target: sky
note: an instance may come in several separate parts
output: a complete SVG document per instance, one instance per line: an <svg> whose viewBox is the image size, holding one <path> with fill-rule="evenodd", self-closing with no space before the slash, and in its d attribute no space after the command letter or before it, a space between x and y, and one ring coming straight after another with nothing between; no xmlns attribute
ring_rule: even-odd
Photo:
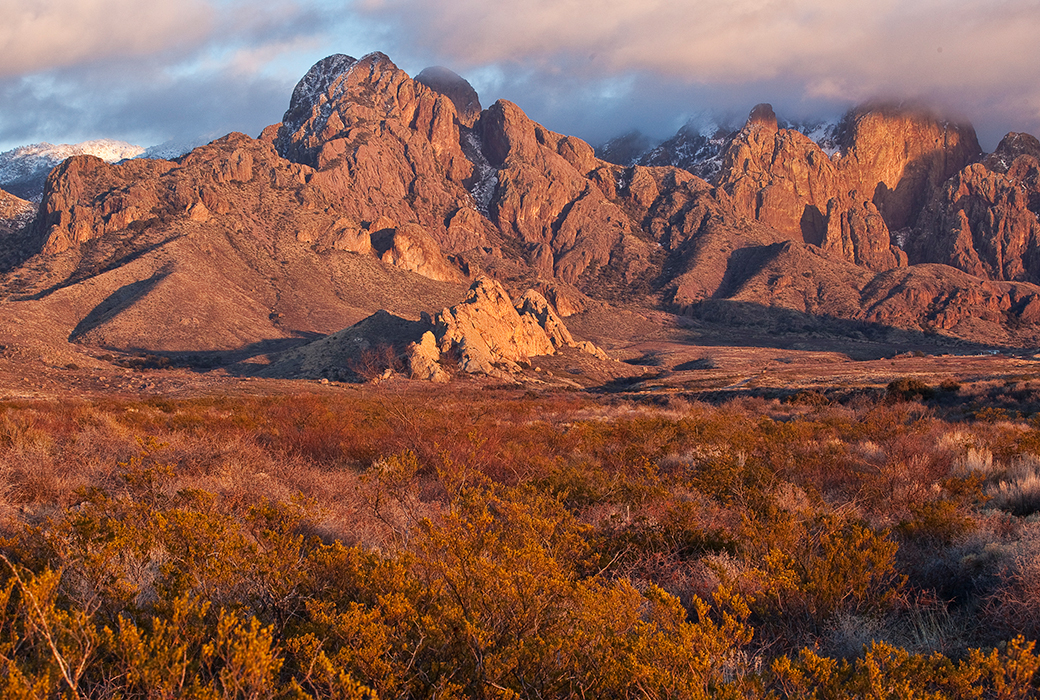
<svg viewBox="0 0 1040 700"><path fill-rule="evenodd" d="M143 145L218 137L234 130L257 136L264 126L280 121L295 83L313 63L334 52L359 57L378 49L413 77L426 66L444 65L471 81L486 107L498 99L510 99L547 127L597 144L635 128L663 140L688 121L710 118L740 124L755 104L769 101L782 119L834 118L858 103L876 100L922 103L951 118L972 121L987 151L1008 131L1040 132L1040 0L267 0L182 0L172 3L137 0L0 0L0 151L34 142L68 143L109 137Z"/></svg>

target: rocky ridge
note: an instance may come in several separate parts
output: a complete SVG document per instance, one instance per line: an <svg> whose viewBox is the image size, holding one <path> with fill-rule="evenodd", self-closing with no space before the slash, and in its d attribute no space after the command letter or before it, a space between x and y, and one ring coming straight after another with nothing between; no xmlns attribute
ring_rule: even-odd
<svg viewBox="0 0 1040 700"><path fill-rule="evenodd" d="M534 357L552 355L560 348L575 348L603 360L609 359L604 352L588 341L576 341L551 305L536 290L528 290L514 304L500 282L481 276L470 286L468 296L461 302L432 316L425 314L417 321L409 321L382 310L352 326L307 345L275 357L260 373L264 376L348 380L376 380L389 378L398 369L413 379L440 383L448 381L454 372L504 378L517 373Z"/></svg>
<svg viewBox="0 0 1040 700"><path fill-rule="evenodd" d="M634 131L612 139L595 149L599 158L618 165L629 166L639 165L651 167L678 167L715 184L722 170L722 154L728 144L741 129L728 120L701 114L687 122L670 139L656 143L640 132ZM841 150L842 121L812 120L801 122L781 122L782 128L800 132L820 147L829 157Z"/></svg>
<svg viewBox="0 0 1040 700"><path fill-rule="evenodd" d="M172 351L248 349L340 330L382 308L412 324L438 308L457 308L471 280L490 275L514 293L537 288L543 301L530 300L542 331L556 322L534 307L547 301L555 316L604 312L604 304L653 306L713 322L784 325L790 332L828 318L1010 345L1028 343L1040 336L1030 319L1040 305L1035 236L1038 143L1024 135L1010 135L995 153L983 158L971 127L949 123L923 112L875 107L854 112L824 146L779 120L768 105L756 106L742 129L720 141L713 182L671 165L620 165L600 159L587 143L536 124L517 105L502 100L483 110L467 82L442 68L411 78L378 52L358 59L338 54L318 62L297 86L283 120L255 138L233 133L174 161L140 160L109 164L87 155L69 159L51 173L32 231L35 249L0 274L0 319L36 311L56 320L55 333L82 345ZM421 333L413 342L434 357Z"/></svg>

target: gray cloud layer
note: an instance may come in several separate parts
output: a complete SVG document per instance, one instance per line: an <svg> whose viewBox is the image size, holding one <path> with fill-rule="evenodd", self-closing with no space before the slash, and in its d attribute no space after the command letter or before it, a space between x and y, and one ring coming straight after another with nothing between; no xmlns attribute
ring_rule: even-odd
<svg viewBox="0 0 1040 700"><path fill-rule="evenodd" d="M395 24L418 50L454 59L463 69L489 64L522 65L550 77L559 73L595 79L632 72L683 92L721 99L721 107L737 106L725 93L751 85L782 94L785 101L821 104L853 103L874 98L922 100L964 112L988 129L1040 126L1040 1L1032 0L579 0L368 0L362 8Z"/></svg>
<svg viewBox="0 0 1040 700"><path fill-rule="evenodd" d="M448 65L472 80L485 104L504 96L549 126L596 142L636 126L661 137L671 134L689 114L711 108L741 119L755 102L772 101L782 117L837 113L857 102L875 98L920 100L971 118L988 148L1007 130L1040 131L1040 0L429 0L182 0L177 4L121 0L0 0L0 146L45 139L54 141L109 136L141 142L239 130L253 133L279 118L294 84L312 62L334 51L359 55L381 49L412 74L430 64Z"/></svg>

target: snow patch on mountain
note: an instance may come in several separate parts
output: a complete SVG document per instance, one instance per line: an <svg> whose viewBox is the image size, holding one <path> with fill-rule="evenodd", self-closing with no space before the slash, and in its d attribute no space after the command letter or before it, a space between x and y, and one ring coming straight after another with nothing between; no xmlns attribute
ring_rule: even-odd
<svg viewBox="0 0 1040 700"><path fill-rule="evenodd" d="M125 142L109 139L102 139L73 144L61 144L39 143L19 147L0 154L0 188L24 199L38 202L42 196L44 184L47 176L53 168L68 158L81 155L92 155L108 162L114 162L138 156L146 150L142 147Z"/></svg>
<svg viewBox="0 0 1040 700"><path fill-rule="evenodd" d="M470 192L475 201L477 210L485 216L489 216L489 208L498 184L498 171L489 162L483 153L483 148L480 138L474 130L463 128L462 133L461 145L464 153L474 165L474 177Z"/></svg>
<svg viewBox="0 0 1040 700"><path fill-rule="evenodd" d="M712 183L716 182L722 167L722 155L727 145L741 127L729 119L707 112L693 116L673 137L653 146L648 138L634 131L611 140L596 149L597 154L600 158L619 165L666 166L679 167ZM783 121L778 124L781 128L799 131L816 143L829 157L840 152L840 138L841 120L811 119L803 121Z"/></svg>
<svg viewBox="0 0 1040 700"><path fill-rule="evenodd" d="M700 117L690 121L678 130L675 136L645 153L636 160L636 164L647 166L672 166L682 168L710 182L715 182L722 167L722 153L726 145L738 129L730 124L713 119Z"/></svg>
<svg viewBox="0 0 1040 700"><path fill-rule="evenodd" d="M830 157L840 152L840 131L843 120L837 119L828 120L819 119L800 122L781 122L779 127L798 131L814 142Z"/></svg>
<svg viewBox="0 0 1040 700"><path fill-rule="evenodd" d="M173 160L189 153L196 148L207 144L213 140L211 137L196 137L198 138L183 140L171 140L148 148L135 157L145 159Z"/></svg>

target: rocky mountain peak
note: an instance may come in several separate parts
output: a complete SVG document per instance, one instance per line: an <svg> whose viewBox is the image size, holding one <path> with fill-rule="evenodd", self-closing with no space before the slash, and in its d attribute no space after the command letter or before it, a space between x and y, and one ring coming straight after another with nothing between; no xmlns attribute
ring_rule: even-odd
<svg viewBox="0 0 1040 700"><path fill-rule="evenodd" d="M921 109L889 105L866 105L847 115L843 138L843 154L837 162L852 188L869 197L880 212L890 231L914 226L921 211L947 180L968 164L979 159L982 154L974 128L970 124L950 122Z"/></svg>
<svg viewBox="0 0 1040 700"><path fill-rule="evenodd" d="M415 81L428 87L432 90L449 98L455 106L460 121L464 126L472 128L479 117L482 110L478 95L469 82L451 70L441 66L427 67L415 77Z"/></svg>
<svg viewBox="0 0 1040 700"><path fill-rule="evenodd" d="M301 107L309 109L313 106L321 94L326 92L334 81L353 66L358 60L353 57L343 54L333 54L315 63L297 84L292 94L288 112L293 112Z"/></svg>
<svg viewBox="0 0 1040 700"><path fill-rule="evenodd" d="M1010 132L1000 142L994 152L988 155L983 161L984 165L990 170L995 172L1006 173L1019 156L1025 155L1040 161L1040 140L1030 134L1014 132Z"/></svg>
<svg viewBox="0 0 1040 700"><path fill-rule="evenodd" d="M776 132L778 129L778 121L771 104L765 103L760 103L753 108L750 113L746 124L745 129L763 129L767 131Z"/></svg>

